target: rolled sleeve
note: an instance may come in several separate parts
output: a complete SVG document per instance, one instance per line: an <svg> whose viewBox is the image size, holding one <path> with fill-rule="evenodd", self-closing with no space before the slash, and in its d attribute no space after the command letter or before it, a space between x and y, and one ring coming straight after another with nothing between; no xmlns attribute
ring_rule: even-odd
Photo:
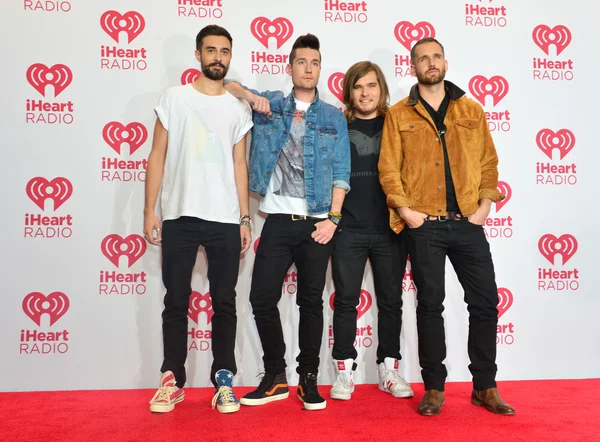
<svg viewBox="0 0 600 442"><path fill-rule="evenodd" d="M158 102L154 110L157 116L160 120L164 128L168 131L169 129L169 124L170 102L170 94L168 90L163 92L159 98Z"/></svg>
<svg viewBox="0 0 600 442"><path fill-rule="evenodd" d="M244 137L245 137L249 130L253 127L252 112L248 104L244 102L246 107L242 117L238 132L236 136L235 143L236 144Z"/></svg>

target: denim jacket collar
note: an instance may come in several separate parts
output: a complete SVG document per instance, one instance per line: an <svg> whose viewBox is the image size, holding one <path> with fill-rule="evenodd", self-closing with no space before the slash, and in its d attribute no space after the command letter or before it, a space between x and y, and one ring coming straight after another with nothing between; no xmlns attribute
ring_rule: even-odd
<svg viewBox="0 0 600 442"><path fill-rule="evenodd" d="M295 91L293 87L290 93L286 98L285 101L285 108L288 109L294 110L297 108L296 107ZM315 88L315 96L310 106L314 106L317 107L319 106L321 101L320 101L318 88Z"/></svg>

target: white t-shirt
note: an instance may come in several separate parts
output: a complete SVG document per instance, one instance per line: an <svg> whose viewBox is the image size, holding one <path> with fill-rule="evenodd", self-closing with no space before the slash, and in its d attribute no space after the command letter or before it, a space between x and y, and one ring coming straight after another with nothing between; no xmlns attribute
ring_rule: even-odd
<svg viewBox="0 0 600 442"><path fill-rule="evenodd" d="M260 210L265 213L277 213L303 215L308 215L308 209L305 191L304 168L304 142L306 127L306 112L311 104L296 100L296 109L287 140L279 156L265 196L260 202ZM327 218L327 213L320 215L310 215L318 217Z"/></svg>
<svg viewBox="0 0 600 442"><path fill-rule="evenodd" d="M189 216L211 221L238 224L240 215L238 195L235 183L233 160L233 146L243 138L253 125L251 112L247 103L236 98L228 92L219 96L204 95L193 88L192 84L168 88L161 96L155 111L168 133L168 145L161 190L162 219L167 220L176 219L182 216Z"/></svg>

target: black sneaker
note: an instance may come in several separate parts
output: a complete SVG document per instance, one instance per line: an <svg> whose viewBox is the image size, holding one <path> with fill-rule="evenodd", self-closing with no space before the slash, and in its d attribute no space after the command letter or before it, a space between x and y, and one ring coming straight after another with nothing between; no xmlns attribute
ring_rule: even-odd
<svg viewBox="0 0 600 442"><path fill-rule="evenodd" d="M288 398L289 394L285 371L278 374L269 373L265 373L257 389L247 394L240 399L241 404L249 406L256 406L266 404L270 402Z"/></svg>
<svg viewBox="0 0 600 442"><path fill-rule="evenodd" d="M319 393L317 386L317 373L305 373L300 375L298 390L298 397L304 404L306 410L320 410L326 408L326 401Z"/></svg>

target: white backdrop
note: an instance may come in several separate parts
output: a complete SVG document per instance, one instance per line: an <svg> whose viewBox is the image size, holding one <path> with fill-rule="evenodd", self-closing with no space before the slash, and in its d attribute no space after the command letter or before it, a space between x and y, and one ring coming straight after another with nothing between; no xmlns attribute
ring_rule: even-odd
<svg viewBox="0 0 600 442"><path fill-rule="evenodd" d="M600 353L595 339L600 332L598 278L594 264L599 244L591 229L599 214L592 166L600 159L593 108L599 97L594 88L599 66L591 50L599 7L596 3L550 1L483 0L418 2L309 0L302 3L230 0L96 1L68 0L4 0L0 7L0 41L3 57L1 118L5 167L0 179L4 189L1 246L3 290L0 391L143 388L157 385L162 357L161 314L164 291L160 273L160 250L142 241L144 163L150 151L155 105L161 90L195 78L195 34L211 22L227 27L234 39L230 76L256 88L291 90L291 80L285 73L286 58L297 35L312 32L322 40L323 69L319 89L323 99L338 106L341 78L350 65L365 58L380 64L387 76L393 103L406 96L415 79L407 75L410 43L433 34L445 45L449 68L448 77L485 106L500 159L500 186L509 197L493 209L486 228L494 255L501 306L498 337L499 379L580 378L600 376ZM211 313L204 253L200 252L193 280L194 297L190 306L188 377L190 386L209 386ZM257 385L262 353L248 300L254 251L243 256L238 287L237 385ZM448 266L446 311L449 381L470 380L466 347L468 321L462 291L452 270ZM358 382L376 383L376 307L370 267L364 277L357 344L359 356ZM404 376L411 382L421 381L417 357L414 290L408 269L405 280L402 346ZM295 270L291 268L280 306L285 327L289 382L296 383L297 325ZM334 288L329 278L325 292L325 324L320 383L331 383L333 372L329 329L333 318L329 300ZM257 199L252 199L255 239L259 237L263 221L256 213Z"/></svg>

